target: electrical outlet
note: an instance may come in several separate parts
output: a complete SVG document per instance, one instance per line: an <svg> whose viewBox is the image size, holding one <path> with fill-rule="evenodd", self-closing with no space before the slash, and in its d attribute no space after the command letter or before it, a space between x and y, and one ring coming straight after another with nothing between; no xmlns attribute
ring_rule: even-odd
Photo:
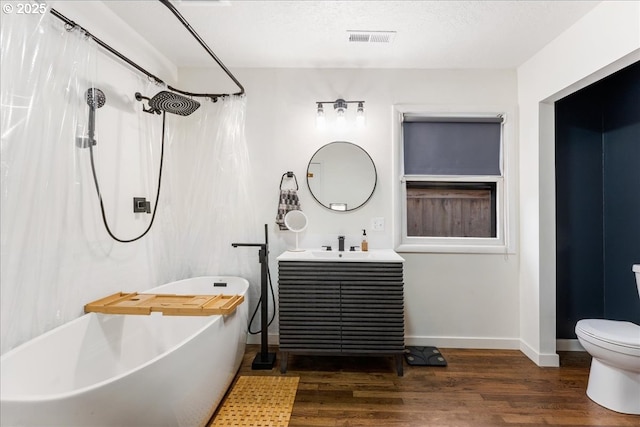
<svg viewBox="0 0 640 427"><path fill-rule="evenodd" d="M384 218L382 217L371 218L371 230L376 231L384 231Z"/></svg>

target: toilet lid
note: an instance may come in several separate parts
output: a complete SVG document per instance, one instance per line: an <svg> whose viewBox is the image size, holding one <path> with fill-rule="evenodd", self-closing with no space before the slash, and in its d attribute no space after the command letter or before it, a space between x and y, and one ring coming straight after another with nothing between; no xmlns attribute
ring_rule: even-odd
<svg viewBox="0 0 640 427"><path fill-rule="evenodd" d="M583 319L575 326L584 333L596 339L616 345L629 348L640 349L640 326L631 322L623 321L617 321L602 319Z"/></svg>

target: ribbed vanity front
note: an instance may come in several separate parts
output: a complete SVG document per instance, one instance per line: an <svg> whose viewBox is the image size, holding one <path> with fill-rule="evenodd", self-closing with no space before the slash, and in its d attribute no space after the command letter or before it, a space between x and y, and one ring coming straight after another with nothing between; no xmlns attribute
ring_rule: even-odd
<svg viewBox="0 0 640 427"><path fill-rule="evenodd" d="M364 356L396 356L398 375L402 375L402 355L404 351L404 323L403 264L399 262L335 262L279 261L279 310L281 371L286 373L288 353Z"/></svg>

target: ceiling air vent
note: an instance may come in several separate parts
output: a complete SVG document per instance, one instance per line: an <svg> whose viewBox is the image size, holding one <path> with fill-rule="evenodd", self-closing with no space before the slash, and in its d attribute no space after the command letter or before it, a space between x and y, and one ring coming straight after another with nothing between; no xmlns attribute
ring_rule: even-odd
<svg viewBox="0 0 640 427"><path fill-rule="evenodd" d="M381 43L390 43L394 40L396 33L395 31L360 31L348 30L347 33L349 42Z"/></svg>

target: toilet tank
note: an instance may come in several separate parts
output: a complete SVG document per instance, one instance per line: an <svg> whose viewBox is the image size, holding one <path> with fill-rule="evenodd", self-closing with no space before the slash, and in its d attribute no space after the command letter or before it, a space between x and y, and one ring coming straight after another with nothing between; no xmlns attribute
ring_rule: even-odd
<svg viewBox="0 0 640 427"><path fill-rule="evenodd" d="M639 295L640 297L640 264L637 264L633 265L632 269L635 274L635 277Z"/></svg>

